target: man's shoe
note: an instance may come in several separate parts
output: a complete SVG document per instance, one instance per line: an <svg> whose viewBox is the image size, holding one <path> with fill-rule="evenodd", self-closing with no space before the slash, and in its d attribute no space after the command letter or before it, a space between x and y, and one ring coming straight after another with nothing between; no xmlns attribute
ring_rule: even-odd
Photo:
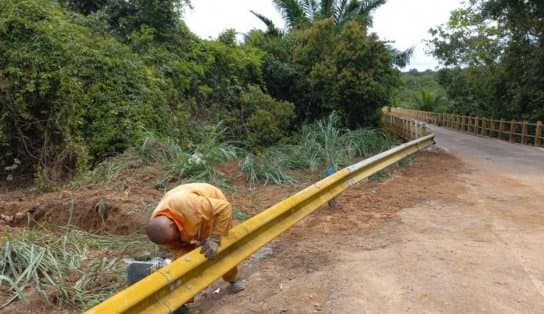
<svg viewBox="0 0 544 314"><path fill-rule="evenodd" d="M227 286L227 291L232 294L234 294L242 291L245 290L246 286L245 281L241 280L237 280L237 281L230 283L228 287Z"/></svg>
<svg viewBox="0 0 544 314"><path fill-rule="evenodd" d="M191 314L190 310L189 309L186 305L183 305L183 306L174 311L173 314Z"/></svg>

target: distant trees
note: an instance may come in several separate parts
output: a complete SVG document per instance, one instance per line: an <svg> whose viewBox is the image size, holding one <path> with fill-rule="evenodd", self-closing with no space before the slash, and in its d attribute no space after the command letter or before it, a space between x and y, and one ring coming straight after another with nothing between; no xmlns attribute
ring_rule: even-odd
<svg viewBox="0 0 544 314"><path fill-rule="evenodd" d="M416 107L416 109L426 111L435 111L440 107L442 103L442 99L441 95L436 95L432 93L434 92L427 90L420 90L419 94L415 97Z"/></svg>
<svg viewBox="0 0 544 314"><path fill-rule="evenodd" d="M415 69L413 69L407 72L401 73L401 83L399 87L395 89L391 105L427 111L443 112L447 109L448 101L445 90L438 82L438 73L428 70L421 72Z"/></svg>
<svg viewBox="0 0 544 314"><path fill-rule="evenodd" d="M433 37L430 43L434 55L449 67L439 73L439 81L445 88L452 103L451 110L465 114L484 114L507 118L538 120L544 119L544 2L535 0L524 1L514 0L472 0L466 7L453 11L448 23L431 30Z"/></svg>

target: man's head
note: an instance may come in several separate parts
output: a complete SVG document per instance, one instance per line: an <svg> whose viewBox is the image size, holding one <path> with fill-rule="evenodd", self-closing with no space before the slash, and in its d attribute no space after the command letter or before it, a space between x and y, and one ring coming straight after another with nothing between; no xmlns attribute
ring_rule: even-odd
<svg viewBox="0 0 544 314"><path fill-rule="evenodd" d="M147 224L146 231L148 236L151 241L155 243L160 245L169 244L180 240L180 233L174 221L167 217L162 215L151 218L150 222Z"/></svg>

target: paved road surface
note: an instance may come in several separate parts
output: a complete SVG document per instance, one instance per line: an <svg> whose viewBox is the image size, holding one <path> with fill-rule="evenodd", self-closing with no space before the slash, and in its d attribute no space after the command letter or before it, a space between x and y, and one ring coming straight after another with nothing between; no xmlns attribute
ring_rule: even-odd
<svg viewBox="0 0 544 314"><path fill-rule="evenodd" d="M457 157L484 170L492 171L503 176L507 176L519 181L528 181L536 186L544 187L544 149L520 144L512 144L508 142L496 139L466 134L446 128L437 127L430 125L432 131L436 136L436 140L438 145Z"/></svg>
<svg viewBox="0 0 544 314"><path fill-rule="evenodd" d="M544 313L544 150L533 148L433 127L436 134L437 147L419 155L411 166L399 170L385 182L361 184L346 191L339 199L340 209L323 208L245 264L242 269L248 283L248 290L234 296L221 293L205 295L192 307L206 313L525 313Z"/></svg>

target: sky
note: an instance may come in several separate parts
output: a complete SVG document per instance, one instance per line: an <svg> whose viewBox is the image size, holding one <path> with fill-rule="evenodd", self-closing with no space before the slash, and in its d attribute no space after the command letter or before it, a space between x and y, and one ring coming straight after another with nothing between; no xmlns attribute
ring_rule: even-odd
<svg viewBox="0 0 544 314"><path fill-rule="evenodd" d="M430 38L429 29L447 21L452 10L461 7L463 0L389 0L373 13L374 23L371 31L376 32L382 40L392 41L393 46L401 51L410 48L416 48L410 64L405 70L415 68L421 71L428 69L436 69L439 64L432 56L426 55L426 47L424 40ZM214 38L226 29L232 28L241 34L245 33L254 28L265 29L264 24L250 13L250 9L270 18L279 27L283 27L284 23L280 15L270 0L192 0L192 9L187 9L184 13L184 19L191 30L201 38Z"/></svg>

